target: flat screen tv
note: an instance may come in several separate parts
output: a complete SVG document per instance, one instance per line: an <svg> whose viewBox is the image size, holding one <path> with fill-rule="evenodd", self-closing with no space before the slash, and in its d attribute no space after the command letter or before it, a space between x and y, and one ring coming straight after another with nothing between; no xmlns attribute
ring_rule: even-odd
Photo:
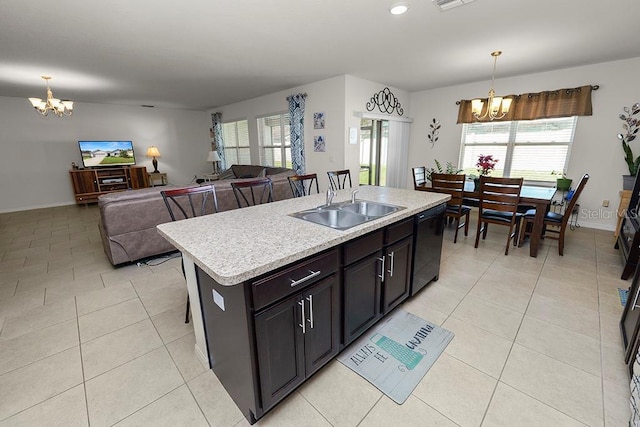
<svg viewBox="0 0 640 427"><path fill-rule="evenodd" d="M84 168L121 166L136 165L134 150L132 141L97 141L78 141Z"/></svg>

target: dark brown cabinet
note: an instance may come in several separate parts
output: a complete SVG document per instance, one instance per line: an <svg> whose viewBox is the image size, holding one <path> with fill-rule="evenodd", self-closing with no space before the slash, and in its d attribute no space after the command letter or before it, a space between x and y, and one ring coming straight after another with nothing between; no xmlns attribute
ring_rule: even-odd
<svg viewBox="0 0 640 427"><path fill-rule="evenodd" d="M77 204L84 204L97 202L100 195L112 192L150 187L146 167L119 167L115 168L72 170L69 171Z"/></svg>
<svg viewBox="0 0 640 427"><path fill-rule="evenodd" d="M386 270L384 277L383 291L384 291L382 312L385 314L394 308L408 297L410 290L411 268L413 245L413 241L412 237L408 237L386 248L385 249Z"/></svg>
<svg viewBox="0 0 640 427"><path fill-rule="evenodd" d="M337 279L335 274L267 310L255 316L255 324L262 402L265 410L271 407L337 354L339 347L339 317L340 317Z"/></svg>
<svg viewBox="0 0 640 427"><path fill-rule="evenodd" d="M344 291L344 346L348 345L378 320L381 315L380 304L382 272L384 268L384 263L381 250L350 266L344 269L343 287Z"/></svg>

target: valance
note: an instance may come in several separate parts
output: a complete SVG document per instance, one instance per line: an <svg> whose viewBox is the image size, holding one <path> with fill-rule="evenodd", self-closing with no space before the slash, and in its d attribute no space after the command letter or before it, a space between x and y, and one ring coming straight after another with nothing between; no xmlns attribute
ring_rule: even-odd
<svg viewBox="0 0 640 427"><path fill-rule="evenodd" d="M592 115L591 91L598 90L598 86L586 85L581 87L561 89L536 93L528 93L517 95L508 95L502 97L512 99L511 109L507 115L500 119L494 119L493 121L531 120L549 118ZM472 114L471 99L458 101L459 106L458 123L489 122L488 118L478 120ZM487 105L486 97L483 104Z"/></svg>

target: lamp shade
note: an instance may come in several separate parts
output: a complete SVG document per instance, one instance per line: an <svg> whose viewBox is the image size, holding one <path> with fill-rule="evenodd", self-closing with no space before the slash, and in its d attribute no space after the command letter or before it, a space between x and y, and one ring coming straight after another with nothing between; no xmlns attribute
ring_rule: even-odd
<svg viewBox="0 0 640 427"><path fill-rule="evenodd" d="M208 155L208 157L207 161L212 162L221 161L221 159L217 151L210 151Z"/></svg>
<svg viewBox="0 0 640 427"><path fill-rule="evenodd" d="M160 154L158 148L155 146L150 146L147 150L146 156L149 157L160 157Z"/></svg>

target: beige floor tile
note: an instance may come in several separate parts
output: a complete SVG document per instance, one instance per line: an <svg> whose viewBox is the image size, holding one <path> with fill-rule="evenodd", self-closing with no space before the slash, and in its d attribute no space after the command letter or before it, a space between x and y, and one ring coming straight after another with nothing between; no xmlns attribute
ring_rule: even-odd
<svg viewBox="0 0 640 427"><path fill-rule="evenodd" d="M15 338L0 342L0 375L11 371L79 345L78 331L76 318L60 323L19 336Z"/></svg>
<svg viewBox="0 0 640 427"><path fill-rule="evenodd" d="M622 385L629 385L629 380L627 366L624 362L624 351L621 345L613 345L606 342L601 342L602 366L602 379L610 381Z"/></svg>
<svg viewBox="0 0 640 427"><path fill-rule="evenodd" d="M195 344L195 334L191 333L168 344L166 346L171 356L183 377L186 383L208 370L208 366L204 366L194 352Z"/></svg>
<svg viewBox="0 0 640 427"><path fill-rule="evenodd" d="M390 399L382 396L378 402L365 418L360 425L375 427L401 426L405 427L413 426L454 427L458 425L428 405L412 395L400 406Z"/></svg>
<svg viewBox="0 0 640 427"><path fill-rule="evenodd" d="M0 300L13 297L15 293L17 286L18 281L16 278L16 280L9 282L8 281L2 284L0 284Z"/></svg>
<svg viewBox="0 0 640 427"><path fill-rule="evenodd" d="M491 268L501 268L514 269L514 267L519 271L523 273L538 276L543 267L545 261L546 255L543 251L539 250L538 257L534 258L530 257L529 254L528 247L523 247L524 251L519 251L512 253L505 257L505 256L498 257L491 266Z"/></svg>
<svg viewBox="0 0 640 427"><path fill-rule="evenodd" d="M0 427L39 426L62 427L77 427L88 426L88 421L84 389L84 385L78 385L43 402L27 409L11 417L0 422Z"/></svg>
<svg viewBox="0 0 640 427"><path fill-rule="evenodd" d="M211 426L232 426L238 423L244 418L241 412L224 388L211 369L207 371L189 382L188 386L195 399Z"/></svg>
<svg viewBox="0 0 640 427"><path fill-rule="evenodd" d="M537 284L534 293L540 295L551 298L569 305L578 305L590 310L598 311L598 295L597 288L591 288L575 286L546 278L541 278Z"/></svg>
<svg viewBox="0 0 640 427"><path fill-rule="evenodd" d="M44 288L36 290L19 293L17 293L13 296L0 300L0 313L4 316L10 316L19 315L30 309L44 305L45 293Z"/></svg>
<svg viewBox="0 0 640 427"><path fill-rule="evenodd" d="M185 426L194 427L201 426L205 427L209 425L191 393L186 385L184 385L167 394L114 425L119 427L134 426Z"/></svg>
<svg viewBox="0 0 640 427"><path fill-rule="evenodd" d="M148 267L144 266L139 267L135 264L134 264L116 268L102 274L103 281L106 287L114 285L122 284L122 282L150 275L152 272Z"/></svg>
<svg viewBox="0 0 640 427"><path fill-rule="evenodd" d="M75 347L0 376L0 419L6 418L46 400L83 382L79 348Z"/></svg>
<svg viewBox="0 0 640 427"><path fill-rule="evenodd" d="M462 362L445 353L441 355L416 388L412 394L458 425L471 426L479 426L488 406L497 380Z"/></svg>
<svg viewBox="0 0 640 427"><path fill-rule="evenodd" d="M401 305L403 309L434 324L438 325L442 325L442 324L448 316L445 314L436 310L434 310L426 306L420 298L421 292L414 297L408 300Z"/></svg>
<svg viewBox="0 0 640 427"><path fill-rule="evenodd" d="M604 380L603 383L605 420L605 426L624 426L628 424L631 416L630 401L630 390L627 384L623 385Z"/></svg>
<svg viewBox="0 0 640 427"><path fill-rule="evenodd" d="M177 306L183 306L186 310L187 293L186 283L175 283L147 293L139 296L146 310L150 316L153 316L168 310Z"/></svg>
<svg viewBox="0 0 640 427"><path fill-rule="evenodd" d="M160 273L166 270L174 269L178 271L182 274L182 258L180 252L175 252L169 254L163 255L148 261L147 260L147 264L152 271L156 274Z"/></svg>
<svg viewBox="0 0 640 427"><path fill-rule="evenodd" d="M97 274L103 275L101 274L111 273L115 271L114 267L112 266L106 258L106 256L102 256L101 258L96 257L96 259L94 262L83 265L75 266L73 268L74 278L78 279L83 277L90 276ZM104 285L107 286L112 286L115 284L121 284L130 280L124 279L118 281L114 279Z"/></svg>
<svg viewBox="0 0 640 427"><path fill-rule="evenodd" d="M97 290L104 289L104 286L99 275L70 281L64 284L52 286L46 288L45 304L50 304L57 301L68 298L72 298L90 292Z"/></svg>
<svg viewBox="0 0 640 427"><path fill-rule="evenodd" d="M194 332L193 326L191 322L187 323L184 322L185 316L186 306L177 306L152 317L151 319L165 344L169 343L184 336Z"/></svg>
<svg viewBox="0 0 640 427"><path fill-rule="evenodd" d="M76 297L78 313L80 316L138 297L133 287L130 283L124 283L124 284L96 290L84 293Z"/></svg>
<svg viewBox="0 0 640 427"><path fill-rule="evenodd" d="M145 320L123 328L82 344L82 355L85 380L87 380L163 346L163 343L156 331L150 319Z"/></svg>
<svg viewBox="0 0 640 427"><path fill-rule="evenodd" d="M451 317L441 326L452 332L456 335L446 348L445 352L455 358L497 379L499 377L506 362L512 343L511 341L498 336L452 317Z"/></svg>
<svg viewBox="0 0 640 427"><path fill-rule="evenodd" d="M452 314L452 317L463 321L485 330L506 339L513 340L516 335L523 315L517 312L485 300L469 295L460 304Z"/></svg>
<svg viewBox="0 0 640 427"><path fill-rule="evenodd" d="M86 342L101 336L148 318L148 315L139 299L132 299L91 313L78 317L80 332L81 342Z"/></svg>
<svg viewBox="0 0 640 427"><path fill-rule="evenodd" d="M621 317L617 315L613 315L609 313L600 313L601 341L608 343L613 345L622 346L622 340L620 328L620 324L619 324Z"/></svg>
<svg viewBox="0 0 640 427"><path fill-rule="evenodd" d="M416 296L419 295L424 305L429 308L444 313L448 315L453 312L463 298L464 294L451 290L445 286L441 286L438 282L431 282L419 292Z"/></svg>
<svg viewBox="0 0 640 427"><path fill-rule="evenodd" d="M497 387L482 425L488 427L510 427L514 426L523 427L536 427L543 426L566 427L575 427L584 426L584 424L541 402L500 382Z"/></svg>
<svg viewBox="0 0 640 427"><path fill-rule="evenodd" d="M446 272L441 271L439 280L435 283L454 292L464 295L468 293L470 290L480 278L480 274L468 273L452 269Z"/></svg>
<svg viewBox="0 0 640 427"><path fill-rule="evenodd" d="M59 270L48 274L44 274L37 276L33 276L26 278L20 279L18 285L16 292L19 293L32 290L42 289L53 286L66 284L73 280L73 272L71 268L63 270Z"/></svg>
<svg viewBox="0 0 640 427"><path fill-rule="evenodd" d="M526 313L526 315L590 336L599 340L599 317L597 311L591 310L578 306L534 293Z"/></svg>
<svg viewBox="0 0 640 427"><path fill-rule="evenodd" d="M597 277L595 273L588 271L588 266L585 270L584 264L576 267L566 267L562 264L556 265L549 263L545 263L541 273L541 278L559 281L560 279L563 283L577 287L583 287L593 289L597 289Z"/></svg>
<svg viewBox="0 0 640 427"><path fill-rule="evenodd" d="M175 284L181 284L186 287L185 279L180 269L170 268L172 269L162 269L156 273L153 269L153 274L148 275L138 278L132 279L132 283L137 292L141 297L152 293Z"/></svg>
<svg viewBox="0 0 640 427"><path fill-rule="evenodd" d="M75 319L76 315L75 300L72 298L53 303L49 305L36 307L22 312L21 314L13 316L7 316L0 337L0 342L34 331L72 319Z"/></svg>
<svg viewBox="0 0 640 427"><path fill-rule="evenodd" d="M500 381L590 426L598 426L603 425L603 413L601 379L597 376L585 372L572 366L517 344L514 345Z"/></svg>
<svg viewBox="0 0 640 427"><path fill-rule="evenodd" d="M183 384L183 380L165 348L162 347L90 380L86 381L86 390L89 418L92 426L103 426L110 425L121 420L158 399Z"/></svg>
<svg viewBox="0 0 640 427"><path fill-rule="evenodd" d="M599 292L599 311L602 313L607 313L612 314L617 316L621 316L624 308L621 303L619 295L617 293L614 295L609 293L603 292Z"/></svg>
<svg viewBox="0 0 640 427"><path fill-rule="evenodd" d="M521 313L525 312L532 294L533 289L533 285L527 286L521 286L512 282L509 280L499 276L489 276L485 275L479 281L471 290L469 295L489 301L514 311Z"/></svg>
<svg viewBox="0 0 640 427"><path fill-rule="evenodd" d="M330 427L331 425L318 411L297 392L295 392L290 395L280 404L271 410L254 425L262 427L290 427L307 426ZM249 427L250 425L246 419L243 419L233 427Z"/></svg>
<svg viewBox="0 0 640 427"><path fill-rule="evenodd" d="M601 376L600 340L528 316L525 316L515 341L519 344L597 376Z"/></svg>
<svg viewBox="0 0 640 427"><path fill-rule="evenodd" d="M321 413L334 426L350 426L357 425L373 407L382 394L377 388L339 362L334 360L324 367L302 386L298 390L303 397Z"/></svg>

